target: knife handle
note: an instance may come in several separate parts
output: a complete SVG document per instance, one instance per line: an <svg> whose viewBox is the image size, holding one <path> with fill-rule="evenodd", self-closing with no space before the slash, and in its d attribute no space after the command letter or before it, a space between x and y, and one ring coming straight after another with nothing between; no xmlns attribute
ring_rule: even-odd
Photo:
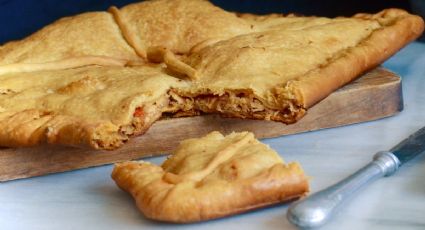
<svg viewBox="0 0 425 230"><path fill-rule="evenodd" d="M382 151L375 154L372 162L348 177L334 185L316 193L306 198L292 204L289 208L287 213L287 217L290 222L300 227L305 228L317 227L323 225L332 215L341 204L357 190L379 178L391 175L396 172L400 165L400 162L394 154L386 151Z"/></svg>

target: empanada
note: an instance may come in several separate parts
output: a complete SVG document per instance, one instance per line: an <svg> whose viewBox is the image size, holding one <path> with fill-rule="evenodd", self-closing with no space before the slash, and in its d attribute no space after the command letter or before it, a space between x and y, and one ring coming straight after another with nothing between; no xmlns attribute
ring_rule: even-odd
<svg viewBox="0 0 425 230"><path fill-rule="evenodd" d="M397 9L389 9L376 14L358 14L351 18L334 18L285 16L276 14L262 16L227 12L204 0L157 0L132 4L119 9L112 7L109 12L92 12L62 19L22 40L8 43L0 47L0 146L28 146L44 142L74 145L88 145L95 148L112 149L118 147L128 139L128 135L141 134L164 113L174 116L189 116L204 113L218 113L224 116L280 121L288 124L295 122L305 115L306 110L335 90L376 66L423 32L424 24L421 18ZM57 124L50 121L53 117L60 117L60 132ZM134 120L143 120L143 126L139 121L133 128ZM147 77L149 84L139 80ZM67 96L60 90L65 86ZM67 88L83 88L76 91Z"/></svg>
<svg viewBox="0 0 425 230"><path fill-rule="evenodd" d="M308 180L298 163L285 164L276 152L254 138L253 134L248 132L234 133L224 136L217 132L213 132L201 138L185 140L179 145L174 154L163 163L161 167L145 162L126 162L116 164L111 176L120 188L128 192L133 196L138 207L145 216L152 219L164 221L185 223L212 219L235 214L281 202L296 199L305 195L309 191Z"/></svg>

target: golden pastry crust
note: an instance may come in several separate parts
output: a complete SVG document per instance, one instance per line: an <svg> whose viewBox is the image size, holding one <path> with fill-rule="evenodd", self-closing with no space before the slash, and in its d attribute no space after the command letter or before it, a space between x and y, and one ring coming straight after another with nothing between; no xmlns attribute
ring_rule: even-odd
<svg viewBox="0 0 425 230"><path fill-rule="evenodd" d="M134 48L135 52L141 57L143 58L147 58L146 50L144 50L142 46L138 42L136 36L132 30L131 30L129 25L127 21L124 18L119 10L119 9L114 6L113 6L108 9L108 10L113 16L116 22L121 30L122 34L130 46Z"/></svg>
<svg viewBox="0 0 425 230"><path fill-rule="evenodd" d="M134 61L140 59L135 52L132 47L127 44L120 31L111 14L104 12L90 12L71 17L63 18L45 27L39 31L22 40L9 42L0 47L0 74L11 72L25 72L45 70L73 68L81 66L92 65L123 65L129 61Z"/></svg>
<svg viewBox="0 0 425 230"><path fill-rule="evenodd" d="M196 139L190 139L182 142L173 155L164 162L161 167L145 162L127 162L116 164L111 176L120 188L130 193L134 198L138 207L145 216L152 219L170 222L185 223L207 220L231 215L301 197L308 193L308 180L298 163L285 164L276 152L254 138L253 134L248 132L234 133L224 136L217 132L212 132L204 137Z"/></svg>
<svg viewBox="0 0 425 230"><path fill-rule="evenodd" d="M83 56L81 57L72 57L59 60L55 61L40 63L19 63L11 64L0 66L0 75L9 73L30 72L42 71L55 70L69 69L92 65L107 66L125 66L128 61L129 60L119 59L103 56Z"/></svg>
<svg viewBox="0 0 425 230"><path fill-rule="evenodd" d="M118 10L113 8L109 11L114 14L116 18L120 18L119 23L130 44L135 44L139 53L146 53L148 48L153 47L163 47L168 49L174 53L181 54L188 53L193 46L208 39L215 38L220 38L224 39L253 31L250 25L244 20L239 18L233 13L225 11L204 0L176 0L168 1L161 0L157 1L148 1L141 3L130 4Z"/></svg>
<svg viewBox="0 0 425 230"><path fill-rule="evenodd" d="M307 109L337 89L379 64L422 33L424 25L420 17L411 15L401 10L389 9L374 15L364 14L349 18L339 18L333 19L309 17L294 17L284 18L274 15L269 18L263 16L257 20L250 18L256 32L241 35L196 48L196 52L189 54L183 61L194 68L198 77L187 89L174 89L174 93L187 103L183 106L187 110L198 110L209 113L215 112L234 117L274 120L289 123L295 122L302 117ZM178 104L175 109L179 110Z"/></svg>
<svg viewBox="0 0 425 230"><path fill-rule="evenodd" d="M94 12L61 19L25 39L8 43L0 47L0 146L29 146L44 142L91 146L96 148L113 149L125 142L129 135L141 134L165 112L177 116L191 116L203 113L218 113L224 116L279 121L289 124L301 119L309 108L335 90L382 62L406 44L420 35L425 27L422 18L397 9L389 9L376 14L358 14L351 18L330 18L286 16L275 14L263 16L229 13L204 0L156 0L132 4L119 9L113 7L107 12ZM136 102L126 107L124 96ZM51 126L60 127L49 131ZM152 79L144 82L139 79Z"/></svg>
<svg viewBox="0 0 425 230"><path fill-rule="evenodd" d="M309 108L335 90L351 81L360 75L383 62L407 44L414 40L422 34L424 30L424 22L421 17L409 14L405 11L398 9L387 9L375 14L358 14L353 17L364 20L375 20L380 24L380 28L374 31L354 47L347 50L337 55L330 60L328 64L299 78L293 82L293 87L297 87L300 95L299 100L305 108Z"/></svg>
<svg viewBox="0 0 425 230"><path fill-rule="evenodd" d="M144 66L128 68L124 67L103 67L93 66L62 70L25 73L12 73L0 75L0 131L0 146L29 146L45 142L71 145L90 146L96 148L111 149L116 148L124 143L130 135L142 134L151 124L161 116L162 109L168 105L168 99L165 95L171 86L177 87L187 83L167 75L159 64L155 66Z"/></svg>

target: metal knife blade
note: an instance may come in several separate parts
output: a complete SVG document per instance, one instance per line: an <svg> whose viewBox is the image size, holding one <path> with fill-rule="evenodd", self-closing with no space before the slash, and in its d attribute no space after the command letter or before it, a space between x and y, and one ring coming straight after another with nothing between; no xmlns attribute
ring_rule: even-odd
<svg viewBox="0 0 425 230"><path fill-rule="evenodd" d="M384 176L390 176L398 170L399 166L425 151L425 126L398 144L389 151L382 151L375 154L372 162L345 179L337 183L302 200L293 203L289 208L287 213L287 217L290 222L302 228L309 228L321 226L326 223L340 206L346 200L354 193L364 186Z"/></svg>
<svg viewBox="0 0 425 230"><path fill-rule="evenodd" d="M397 157L401 164L403 164L421 153L425 151L425 127L424 127L419 130L392 148L390 151L391 152Z"/></svg>

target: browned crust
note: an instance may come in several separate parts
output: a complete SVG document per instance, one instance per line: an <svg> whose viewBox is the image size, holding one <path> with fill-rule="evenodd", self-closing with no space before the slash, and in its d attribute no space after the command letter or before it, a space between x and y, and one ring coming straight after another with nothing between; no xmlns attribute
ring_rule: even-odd
<svg viewBox="0 0 425 230"><path fill-rule="evenodd" d="M195 69L189 65L180 60L175 54L168 49L164 47L149 47L147 50L147 60L154 63L159 63L164 62L167 66L167 68L176 74L173 74L174 77L180 78L183 76L179 76L183 74L184 78L188 78L192 80L196 80L197 78L197 73Z"/></svg>
<svg viewBox="0 0 425 230"><path fill-rule="evenodd" d="M173 202L173 200L163 199L173 203L173 208L164 208L157 205L153 205L151 201L156 194L145 193L140 190L149 191L149 183L140 188L137 182L138 170L143 170L141 166L138 162L125 162L116 164L111 175L113 179L120 188L128 192L133 196L140 211L148 218L160 221L175 223L190 223L215 219L233 215L297 199L306 195L309 191L308 179L303 173L299 173L294 170L284 176L273 174L282 167L287 167L283 165L275 165L255 177L236 182L232 190L234 190L234 195L223 200L219 199L215 199L216 202L209 202L206 204L196 204L203 207L188 207L189 203L193 206L193 202L189 202L183 208L176 204L181 204L181 202ZM149 182L154 186L160 182ZM156 168L154 173L158 173L159 168ZM171 185L164 184L165 188ZM233 199L230 203L228 199Z"/></svg>
<svg viewBox="0 0 425 230"><path fill-rule="evenodd" d="M46 111L34 110L25 110L10 116L0 121L0 145L14 147L28 147L43 143L56 144L62 144L74 146L90 146L93 148L112 149L118 147L128 138L118 133L118 127L110 123L89 124L74 117L61 115L52 114ZM108 143L104 140L99 140L107 134Z"/></svg>
<svg viewBox="0 0 425 230"><path fill-rule="evenodd" d="M123 66L127 64L127 60L120 59L111 57L101 56L84 56L80 57L74 57L51 62L41 63L17 63L4 65L0 65L0 74L20 72L31 72L43 70L55 70L68 69L85 66L91 65L108 66Z"/></svg>
<svg viewBox="0 0 425 230"><path fill-rule="evenodd" d="M380 64L408 43L412 41L421 35L424 29L424 22L421 17L409 14L403 10L395 9L386 9L375 15L367 14L358 14L353 17L368 19L376 19L384 27L375 31L366 39L356 46L339 55L329 62L329 64L302 77L295 81L290 82L287 86L292 87L296 90L298 100L303 107L309 108L324 98L337 89L358 77L363 73Z"/></svg>
<svg viewBox="0 0 425 230"><path fill-rule="evenodd" d="M175 219L171 220L164 218L163 220L159 219L157 220L168 222L184 224L192 223L201 221L205 221L227 217L267 207L291 201L299 199L306 196L308 194L309 190L308 180L304 178L305 179L296 184L287 184L281 188L277 191L270 191L268 195L263 194L266 198L262 203L249 202L246 206L242 207L225 210L221 210L220 212L210 213L206 215L202 215L200 219Z"/></svg>
<svg viewBox="0 0 425 230"><path fill-rule="evenodd" d="M307 181L305 186L304 187L301 183L294 187L298 192L298 193L290 196L290 195L286 196L281 199L271 200L266 202L255 204L238 209L235 209L230 212L225 213L227 212L216 213L212 214L206 218L201 220L181 221L173 221L173 223L177 223L184 224L193 223L199 221L205 221L222 218L231 216L244 213L255 210L268 207L275 205L292 201L297 200L301 198L306 196L308 192L308 186Z"/></svg>
<svg viewBox="0 0 425 230"><path fill-rule="evenodd" d="M45 111L32 109L19 112L11 115L1 120L0 125L0 145L7 146L30 146L42 143L42 142L53 143L63 143L89 145L89 136L94 130L94 126L91 128L85 124L83 124L78 120L68 116L55 115Z"/></svg>
<svg viewBox="0 0 425 230"><path fill-rule="evenodd" d="M124 19L120 12L118 8L114 6L113 6L108 9L108 12L112 14L114 18L114 19L119 27L124 38L127 42L135 51L139 56L145 59L147 58L146 50L137 42L136 36L132 30L130 28L127 21Z"/></svg>
<svg viewBox="0 0 425 230"><path fill-rule="evenodd" d="M90 147L96 149L112 150L117 148L127 142L130 136L140 135L146 132L156 120L160 118L162 112L161 107L165 106L168 102L168 98L164 98L156 102L154 107L145 108L146 112L142 118L134 117L130 124L116 125L108 121L100 121L96 123L91 123L74 116L54 114L48 111L44 111L35 109L26 110L10 114L0 119L0 146L17 147L28 147L38 145L44 143L83 147Z"/></svg>

